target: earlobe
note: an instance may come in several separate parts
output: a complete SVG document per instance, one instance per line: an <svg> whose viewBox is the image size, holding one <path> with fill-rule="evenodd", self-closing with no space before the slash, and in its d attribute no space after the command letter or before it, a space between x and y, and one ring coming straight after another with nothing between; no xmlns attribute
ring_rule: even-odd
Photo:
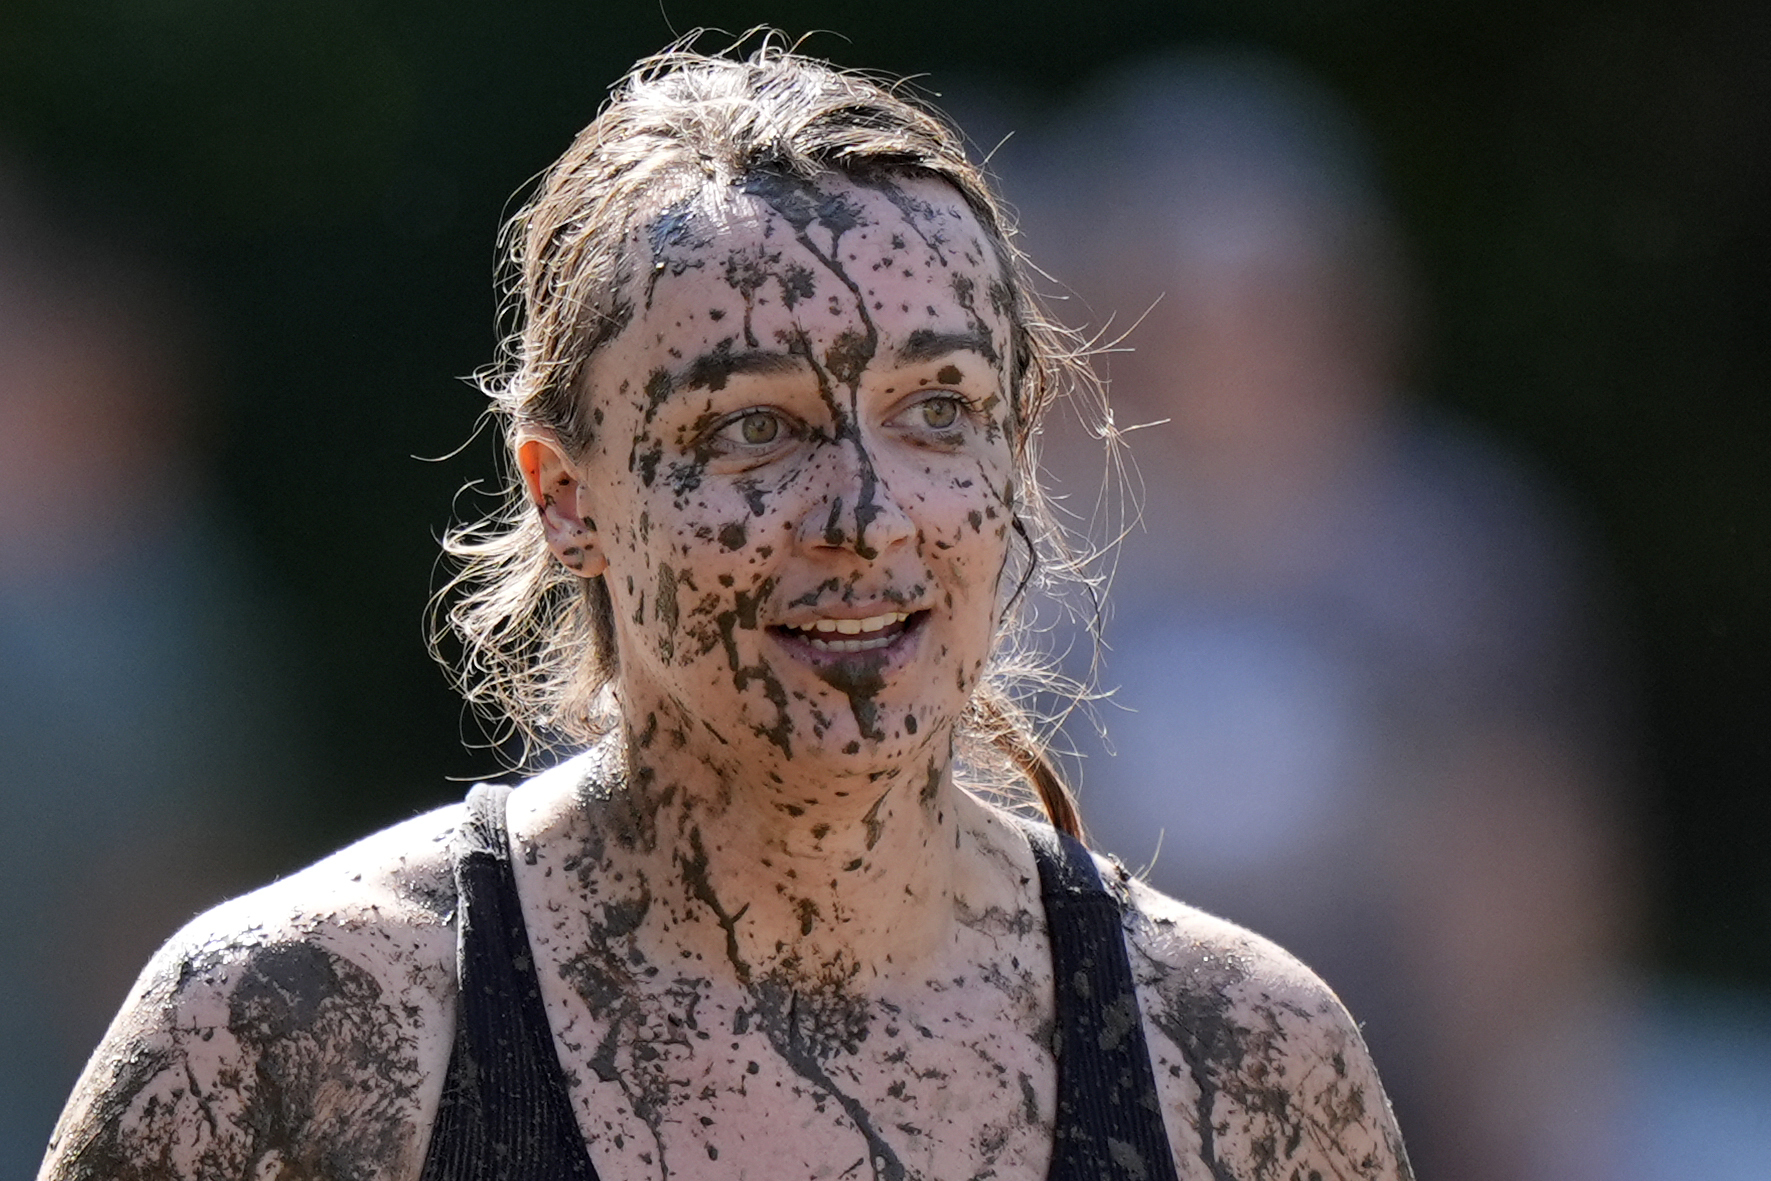
<svg viewBox="0 0 1771 1181"><path fill-rule="evenodd" d="M530 500L539 513L549 548L565 568L586 579L601 576L607 565L596 528L588 488L554 432L540 427L521 428L515 441L516 460Z"/></svg>

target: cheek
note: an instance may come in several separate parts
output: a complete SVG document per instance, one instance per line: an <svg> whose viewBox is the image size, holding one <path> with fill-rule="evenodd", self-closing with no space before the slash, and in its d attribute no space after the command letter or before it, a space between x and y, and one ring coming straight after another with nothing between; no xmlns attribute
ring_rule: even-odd
<svg viewBox="0 0 1771 1181"><path fill-rule="evenodd" d="M966 571L968 585L974 585L981 579L994 579L1004 565L1014 519L1012 486L1006 463L981 462L960 473L954 473L938 491L945 527L937 547L953 563Z"/></svg>
<svg viewBox="0 0 1771 1181"><path fill-rule="evenodd" d="M650 643L665 662L680 667L703 664L725 668L738 658L732 644L737 633L759 627L759 610L773 594L776 557L787 543L791 523L775 497L714 481L686 501L666 495L653 501L651 512L668 523L655 526L646 561L654 568L652 602L644 617Z"/></svg>
<svg viewBox="0 0 1771 1181"><path fill-rule="evenodd" d="M944 552L942 563L945 568L944 582L966 598L972 610L977 614L994 613L996 606L996 593L1007 563L1007 530L985 517L980 528L974 531L969 521L961 531L959 540Z"/></svg>

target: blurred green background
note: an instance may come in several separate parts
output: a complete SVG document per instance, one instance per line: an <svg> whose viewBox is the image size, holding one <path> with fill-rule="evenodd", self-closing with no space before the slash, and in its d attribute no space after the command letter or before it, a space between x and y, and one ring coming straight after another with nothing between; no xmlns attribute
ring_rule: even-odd
<svg viewBox="0 0 1771 1181"><path fill-rule="evenodd" d="M422 607L436 582L435 541L463 484L494 471L490 440L473 435L481 401L463 378L494 355L494 236L518 189L561 150L627 64L692 27L826 29L808 47L845 64L919 76L933 93L981 72L1055 101L1111 63L1163 43L1248 40L1290 53L1341 91L1370 126L1431 296L1432 318L1421 393L1483 424L1561 481L1594 524L1622 589L1640 684L1647 836L1659 888L1655 956L1672 974L1771 986L1771 370L1771 88L1767 8L1744 0L1680 6L1660 0L1329 0L1114 4L906 2L836 9L808 3L340 0L9 0L0 10L0 146L71 221L147 248L190 287L208 327L202 420L212 479L294 617L303 701L329 761L277 858L287 868L374 826L459 796L452 779L496 772L496 760L461 743L474 729L424 650Z"/></svg>

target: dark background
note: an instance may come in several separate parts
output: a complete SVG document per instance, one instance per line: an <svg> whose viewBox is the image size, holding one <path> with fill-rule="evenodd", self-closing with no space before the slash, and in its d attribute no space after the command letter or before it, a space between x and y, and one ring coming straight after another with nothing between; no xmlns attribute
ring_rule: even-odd
<svg viewBox="0 0 1771 1181"><path fill-rule="evenodd" d="M1053 100L1112 62L1169 41L1256 41L1293 54L1345 94L1371 127L1431 297L1432 327L1419 390L1485 425L1558 479L1587 514L1615 568L1639 686L1647 849L1660 890L1654 952L1661 970L1723 982L1771 985L1771 411L1771 298L1771 8L1744 0L1697 5L1648 0L1366 0L1067 3L903 0L842 11L808 3L359 0L8 0L0 9L0 142L71 221L152 252L190 287L209 328L203 423L211 471L301 635L303 693L329 759L303 828L287 834L284 867L386 821L459 795L447 779L494 772L497 760L460 742L474 730L424 649L421 609L435 582L435 542L462 484L495 470L487 438L466 447L481 401L462 379L494 356L493 237L517 190L559 152L631 61L691 27L825 29L808 47L845 64L919 76L934 93L980 70Z"/></svg>

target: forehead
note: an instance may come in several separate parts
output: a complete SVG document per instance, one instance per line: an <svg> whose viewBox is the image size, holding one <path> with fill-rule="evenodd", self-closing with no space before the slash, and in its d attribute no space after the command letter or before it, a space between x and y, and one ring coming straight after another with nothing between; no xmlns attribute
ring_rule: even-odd
<svg viewBox="0 0 1771 1181"><path fill-rule="evenodd" d="M863 244L902 251L914 238L942 260L981 266L993 258L983 230L963 197L947 183L930 178L886 176L867 184L835 173L807 179L764 172L726 185L710 185L671 203L660 212L639 222L635 236L654 262L684 261L701 252L756 237L776 248L807 241L822 248L837 240L851 249Z"/></svg>
<svg viewBox="0 0 1771 1181"><path fill-rule="evenodd" d="M864 183L836 175L813 179L763 175L730 186L708 187L638 223L628 246L638 255L636 308L650 338L738 334L750 350L788 347L793 333L850 330L901 336L922 332L982 335L984 352L1004 347L1011 296L1003 266L989 237L959 192L939 180L902 177Z"/></svg>

